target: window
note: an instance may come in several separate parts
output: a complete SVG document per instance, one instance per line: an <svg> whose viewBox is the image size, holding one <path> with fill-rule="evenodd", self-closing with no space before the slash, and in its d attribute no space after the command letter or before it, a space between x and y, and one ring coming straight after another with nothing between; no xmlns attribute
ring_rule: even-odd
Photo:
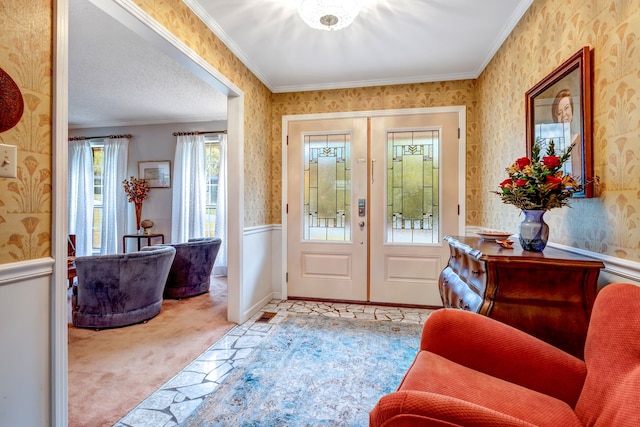
<svg viewBox="0 0 640 427"><path fill-rule="evenodd" d="M104 166L104 146L101 141L96 143L92 141L91 144L93 159L93 208L92 231L92 252L96 254L100 253L101 243L101 237L103 210Z"/></svg>
<svg viewBox="0 0 640 427"><path fill-rule="evenodd" d="M206 178L206 203L205 234L206 237L212 237L215 235L216 213L217 205L218 183L220 159L220 152L219 137L216 135L207 135L205 138L205 156Z"/></svg>

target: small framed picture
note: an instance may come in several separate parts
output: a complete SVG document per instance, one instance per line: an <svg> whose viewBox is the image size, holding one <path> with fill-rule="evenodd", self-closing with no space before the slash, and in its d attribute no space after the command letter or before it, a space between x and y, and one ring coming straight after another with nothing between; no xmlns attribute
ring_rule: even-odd
<svg viewBox="0 0 640 427"><path fill-rule="evenodd" d="M147 181L150 188L171 188L171 179L170 160L165 160L163 161L142 161L138 162L139 172L139 178L144 179Z"/></svg>

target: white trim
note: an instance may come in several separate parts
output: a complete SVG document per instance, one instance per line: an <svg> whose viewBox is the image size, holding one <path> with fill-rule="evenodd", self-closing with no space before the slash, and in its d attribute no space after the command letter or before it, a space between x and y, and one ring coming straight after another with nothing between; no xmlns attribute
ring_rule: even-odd
<svg viewBox="0 0 640 427"><path fill-rule="evenodd" d="M240 314L244 311L242 305L244 288L243 267L243 247L244 207L244 118L245 114L244 107L244 95L241 91L240 96L228 98L227 141L227 161L228 171L232 171L236 175L227 180L227 212L228 216L227 227L228 244L227 249L228 253L227 260L228 265L227 280L228 286L227 319L232 322L241 323L247 320Z"/></svg>
<svg viewBox="0 0 640 427"><path fill-rule="evenodd" d="M51 395L50 408L51 426L68 426L68 340L67 263L68 206L67 202L68 196L68 65L69 50L68 45L68 27L69 9L68 0L59 0L54 3L53 77L52 150L53 211L52 216L52 252L55 263L54 273L51 279L51 313L50 318L51 330L50 334L51 349L50 364L51 376L50 391Z"/></svg>
<svg viewBox="0 0 640 427"><path fill-rule="evenodd" d="M255 314L259 311L267 304L272 300L276 298L276 294L272 292L266 296L261 299L252 306L247 308L243 313L243 318L248 320Z"/></svg>
<svg viewBox="0 0 640 427"><path fill-rule="evenodd" d="M619 258L582 249L551 242L548 242L547 246L584 256L596 259L602 261L605 265L604 271L621 278L631 280L636 282L640 282L640 263Z"/></svg>
<svg viewBox="0 0 640 427"><path fill-rule="evenodd" d="M458 152L459 162L458 166L459 170L458 203L460 207L460 213L458 217L458 234L464 234L465 230L466 200L466 106L435 107L411 108L406 109L376 110L348 112L316 113L310 114L288 115L282 116L282 193L281 216L282 227L281 272L281 298L285 300L288 296L286 277L287 267L287 215L286 208L288 197L287 189L288 185L287 171L288 159L287 154L288 122L293 121L346 118L375 117L383 116L452 113L458 113L460 134Z"/></svg>
<svg viewBox="0 0 640 427"><path fill-rule="evenodd" d="M278 224L267 224L265 225L256 226L250 227L246 227L244 230L244 235L246 236L254 234L258 234L271 231L278 229L280 225Z"/></svg>
<svg viewBox="0 0 640 427"><path fill-rule="evenodd" d="M494 56L507 38L511 34L522 17L529 8L533 2L533 0L529 0L527 1L520 1L516 9L502 28L502 30L494 42L481 65L476 72L474 79L479 77Z"/></svg>
<svg viewBox="0 0 640 427"><path fill-rule="evenodd" d="M202 21L230 50L259 80L273 92L273 86L269 81L266 75L261 72L258 66L251 61L234 41L226 33L201 5L199 1L191 0L183 0L183 3L189 7L194 14L202 20Z"/></svg>
<svg viewBox="0 0 640 427"><path fill-rule="evenodd" d="M5 264L0 264L0 286L18 282L21 282L41 277L50 276L53 272L53 268L54 262L53 258L42 258Z"/></svg>
<svg viewBox="0 0 640 427"><path fill-rule="evenodd" d="M273 93L282 93L306 91L332 90L337 89L357 88L377 86L383 86L437 82L476 79L479 77L479 73L459 73L453 74L430 75L407 77L349 81L325 83L302 85L291 85L270 87Z"/></svg>

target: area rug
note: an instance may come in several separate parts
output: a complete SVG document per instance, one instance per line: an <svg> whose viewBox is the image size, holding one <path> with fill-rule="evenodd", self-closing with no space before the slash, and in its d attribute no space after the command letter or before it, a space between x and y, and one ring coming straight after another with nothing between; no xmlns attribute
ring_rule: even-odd
<svg viewBox="0 0 640 427"><path fill-rule="evenodd" d="M382 396L395 390L417 353L422 326L418 324L293 315L274 325L263 342L220 386L183 425L189 427L240 426L367 426L369 413Z"/></svg>

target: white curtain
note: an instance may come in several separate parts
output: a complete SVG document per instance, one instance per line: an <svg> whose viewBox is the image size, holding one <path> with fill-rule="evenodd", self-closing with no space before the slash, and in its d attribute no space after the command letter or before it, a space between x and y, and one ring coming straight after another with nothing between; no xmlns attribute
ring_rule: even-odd
<svg viewBox="0 0 640 427"><path fill-rule="evenodd" d="M219 170L217 196L215 235L221 238L222 243L217 256L213 271L213 276L227 276L227 193L226 189L227 173L227 137L224 133L220 138L219 143L220 151Z"/></svg>
<svg viewBox="0 0 640 427"><path fill-rule="evenodd" d="M69 163L68 186L68 233L76 235L76 256L80 256L91 255L92 249L93 192L93 158L91 146L89 140L83 140L79 141L69 141Z"/></svg>
<svg viewBox="0 0 640 427"><path fill-rule="evenodd" d="M195 237L203 237L205 232L206 188L205 145L204 135L178 135L174 163L174 178L172 204L172 243L181 243Z"/></svg>
<svg viewBox="0 0 640 427"><path fill-rule="evenodd" d="M101 254L108 254L120 252L122 236L126 233L127 215L127 201L122 182L126 178L129 138L111 138L104 143L104 169L103 192L103 212L101 242Z"/></svg>

